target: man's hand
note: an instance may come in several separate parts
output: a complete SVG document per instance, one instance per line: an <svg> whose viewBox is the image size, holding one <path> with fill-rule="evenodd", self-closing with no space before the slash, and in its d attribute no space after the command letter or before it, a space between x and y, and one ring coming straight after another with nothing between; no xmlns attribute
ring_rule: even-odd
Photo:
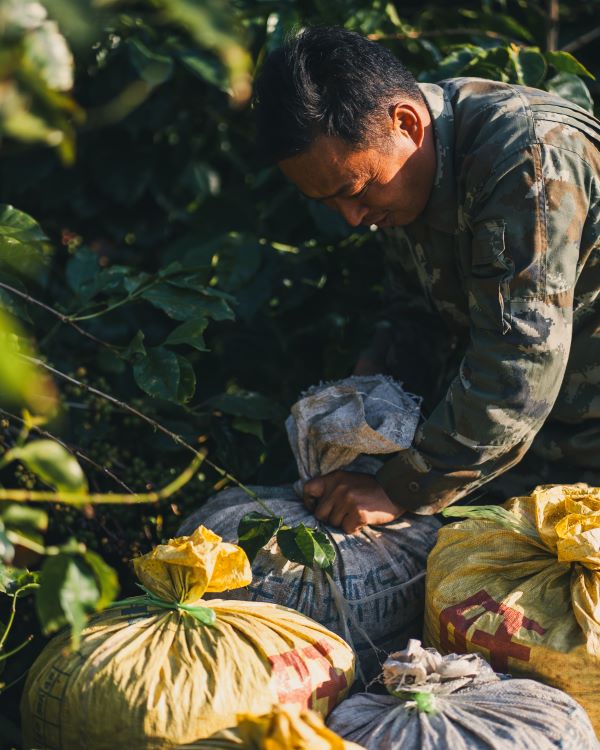
<svg viewBox="0 0 600 750"><path fill-rule="evenodd" d="M314 513L317 519L335 527L341 527L346 534L356 534L362 526L388 523L402 515L405 511L393 503L373 476L356 472L337 471L309 481L304 486L304 503L308 510Z"/></svg>

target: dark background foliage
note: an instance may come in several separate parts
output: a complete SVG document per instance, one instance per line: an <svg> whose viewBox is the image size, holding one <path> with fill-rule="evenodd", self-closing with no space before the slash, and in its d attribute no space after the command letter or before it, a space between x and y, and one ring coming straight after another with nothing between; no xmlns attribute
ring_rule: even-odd
<svg viewBox="0 0 600 750"><path fill-rule="evenodd" d="M237 0L229 4L178 0L137 0L100 5L51 0L45 4L67 39L75 57L75 82L68 102L29 95L25 102L64 136L57 148L5 126L0 155L0 200L33 217L48 238L10 264L0 242L0 280L52 308L53 312L0 287L0 306L17 317L45 362L77 382L53 376L59 391L59 415L42 427L77 452L92 492L144 492L165 485L187 465L191 454L162 432L95 392L109 394L174 432L245 483L278 483L295 477L282 423L288 409L303 389L319 381L347 376L377 317L383 277L383 257L377 239L369 230L352 232L336 214L303 198L273 169L257 161L246 76L289 30L311 23L341 24L388 45L423 81L471 74L554 89L588 107L600 84L585 73L600 74L597 22L600 2L489 0L456 3L367 0ZM180 494L156 505L49 506L44 545L62 545L72 536L119 571L122 594L133 593L127 560L174 533L180 518L228 481L204 466ZM0 681L10 687L0 694L0 747L18 747L18 699L24 673L43 644L31 598L24 598L18 609L18 633L7 640L8 649L28 633L36 634L32 643L0 665ZM36 472L17 462L0 471L0 487L46 488ZM21 427L18 410L3 403L0 452L13 446ZM2 80L36 86L0 58ZM12 565L39 568L41 557L23 548ZM8 614L9 597L0 597ZM572 51L577 60L556 51Z"/></svg>

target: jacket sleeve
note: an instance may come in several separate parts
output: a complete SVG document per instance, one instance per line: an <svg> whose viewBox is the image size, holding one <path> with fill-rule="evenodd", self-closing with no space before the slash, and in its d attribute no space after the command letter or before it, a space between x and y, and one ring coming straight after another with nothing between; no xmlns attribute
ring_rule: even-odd
<svg viewBox="0 0 600 750"><path fill-rule="evenodd" d="M573 151L537 143L517 153L507 156L482 184L468 185L463 220L471 235L470 267L464 280L469 303L470 340L458 372L444 397L418 431L413 448L389 460L376 476L394 503L418 513L429 514L437 511L510 468L521 459L553 407L565 373L571 343L574 287L576 282L581 234L588 210L591 181L590 167Z"/></svg>

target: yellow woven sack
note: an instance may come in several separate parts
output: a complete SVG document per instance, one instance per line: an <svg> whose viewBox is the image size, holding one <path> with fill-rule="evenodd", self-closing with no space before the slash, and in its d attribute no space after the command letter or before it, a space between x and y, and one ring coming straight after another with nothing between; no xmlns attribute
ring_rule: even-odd
<svg viewBox="0 0 600 750"><path fill-rule="evenodd" d="M600 736L600 489L579 484L538 486L530 496L513 498L502 507L454 508L451 515L469 515L468 519L445 527L440 531L437 544L428 559L425 626L425 642L444 653L479 651L496 671L533 677L567 692L587 710L596 732Z"/></svg>
<svg viewBox="0 0 600 750"><path fill-rule="evenodd" d="M264 715L238 714L236 727L218 733L206 739L180 746L179 750L364 750L361 746L345 740L326 727L320 715L310 710L302 710L296 707L280 706L273 706L271 712Z"/></svg>
<svg viewBox="0 0 600 750"><path fill-rule="evenodd" d="M134 750L166 750L234 725L238 712L266 713L275 702L317 710L325 716L345 695L354 678L354 656L349 646L339 637L305 616L281 606L262 603L202 599L203 594L247 585L252 579L247 555L236 545L223 543L217 535L201 526L190 537L179 537L134 560L135 571L147 594L121 602L91 619L83 633L79 652L69 650L69 634L59 635L48 644L30 670L21 705L25 748L42 750L113 750L116 746Z"/></svg>

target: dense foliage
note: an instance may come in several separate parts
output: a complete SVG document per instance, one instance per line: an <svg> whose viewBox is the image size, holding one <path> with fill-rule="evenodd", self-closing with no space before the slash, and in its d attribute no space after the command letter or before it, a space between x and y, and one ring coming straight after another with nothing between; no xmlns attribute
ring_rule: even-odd
<svg viewBox="0 0 600 750"><path fill-rule="evenodd" d="M382 285L382 253L375 235L366 230L351 232L340 217L300 196L276 171L256 159L249 99L251 74L264 55L291 29L310 22L346 25L390 46L422 81L471 74L551 89L591 109L600 71L593 26L600 3L476 0L459 4L370 0L231 0L127 0L108 2L0 0L0 346L0 497L23 501L0 503L1 606L0 647L0 747L18 747L17 700L23 674L44 642L42 634L70 624L75 645L86 616L132 588L127 560L174 532L182 516L228 482L273 483L296 477L282 427L287 408L307 385L347 375L376 318ZM28 503L37 491L54 502Z"/></svg>

